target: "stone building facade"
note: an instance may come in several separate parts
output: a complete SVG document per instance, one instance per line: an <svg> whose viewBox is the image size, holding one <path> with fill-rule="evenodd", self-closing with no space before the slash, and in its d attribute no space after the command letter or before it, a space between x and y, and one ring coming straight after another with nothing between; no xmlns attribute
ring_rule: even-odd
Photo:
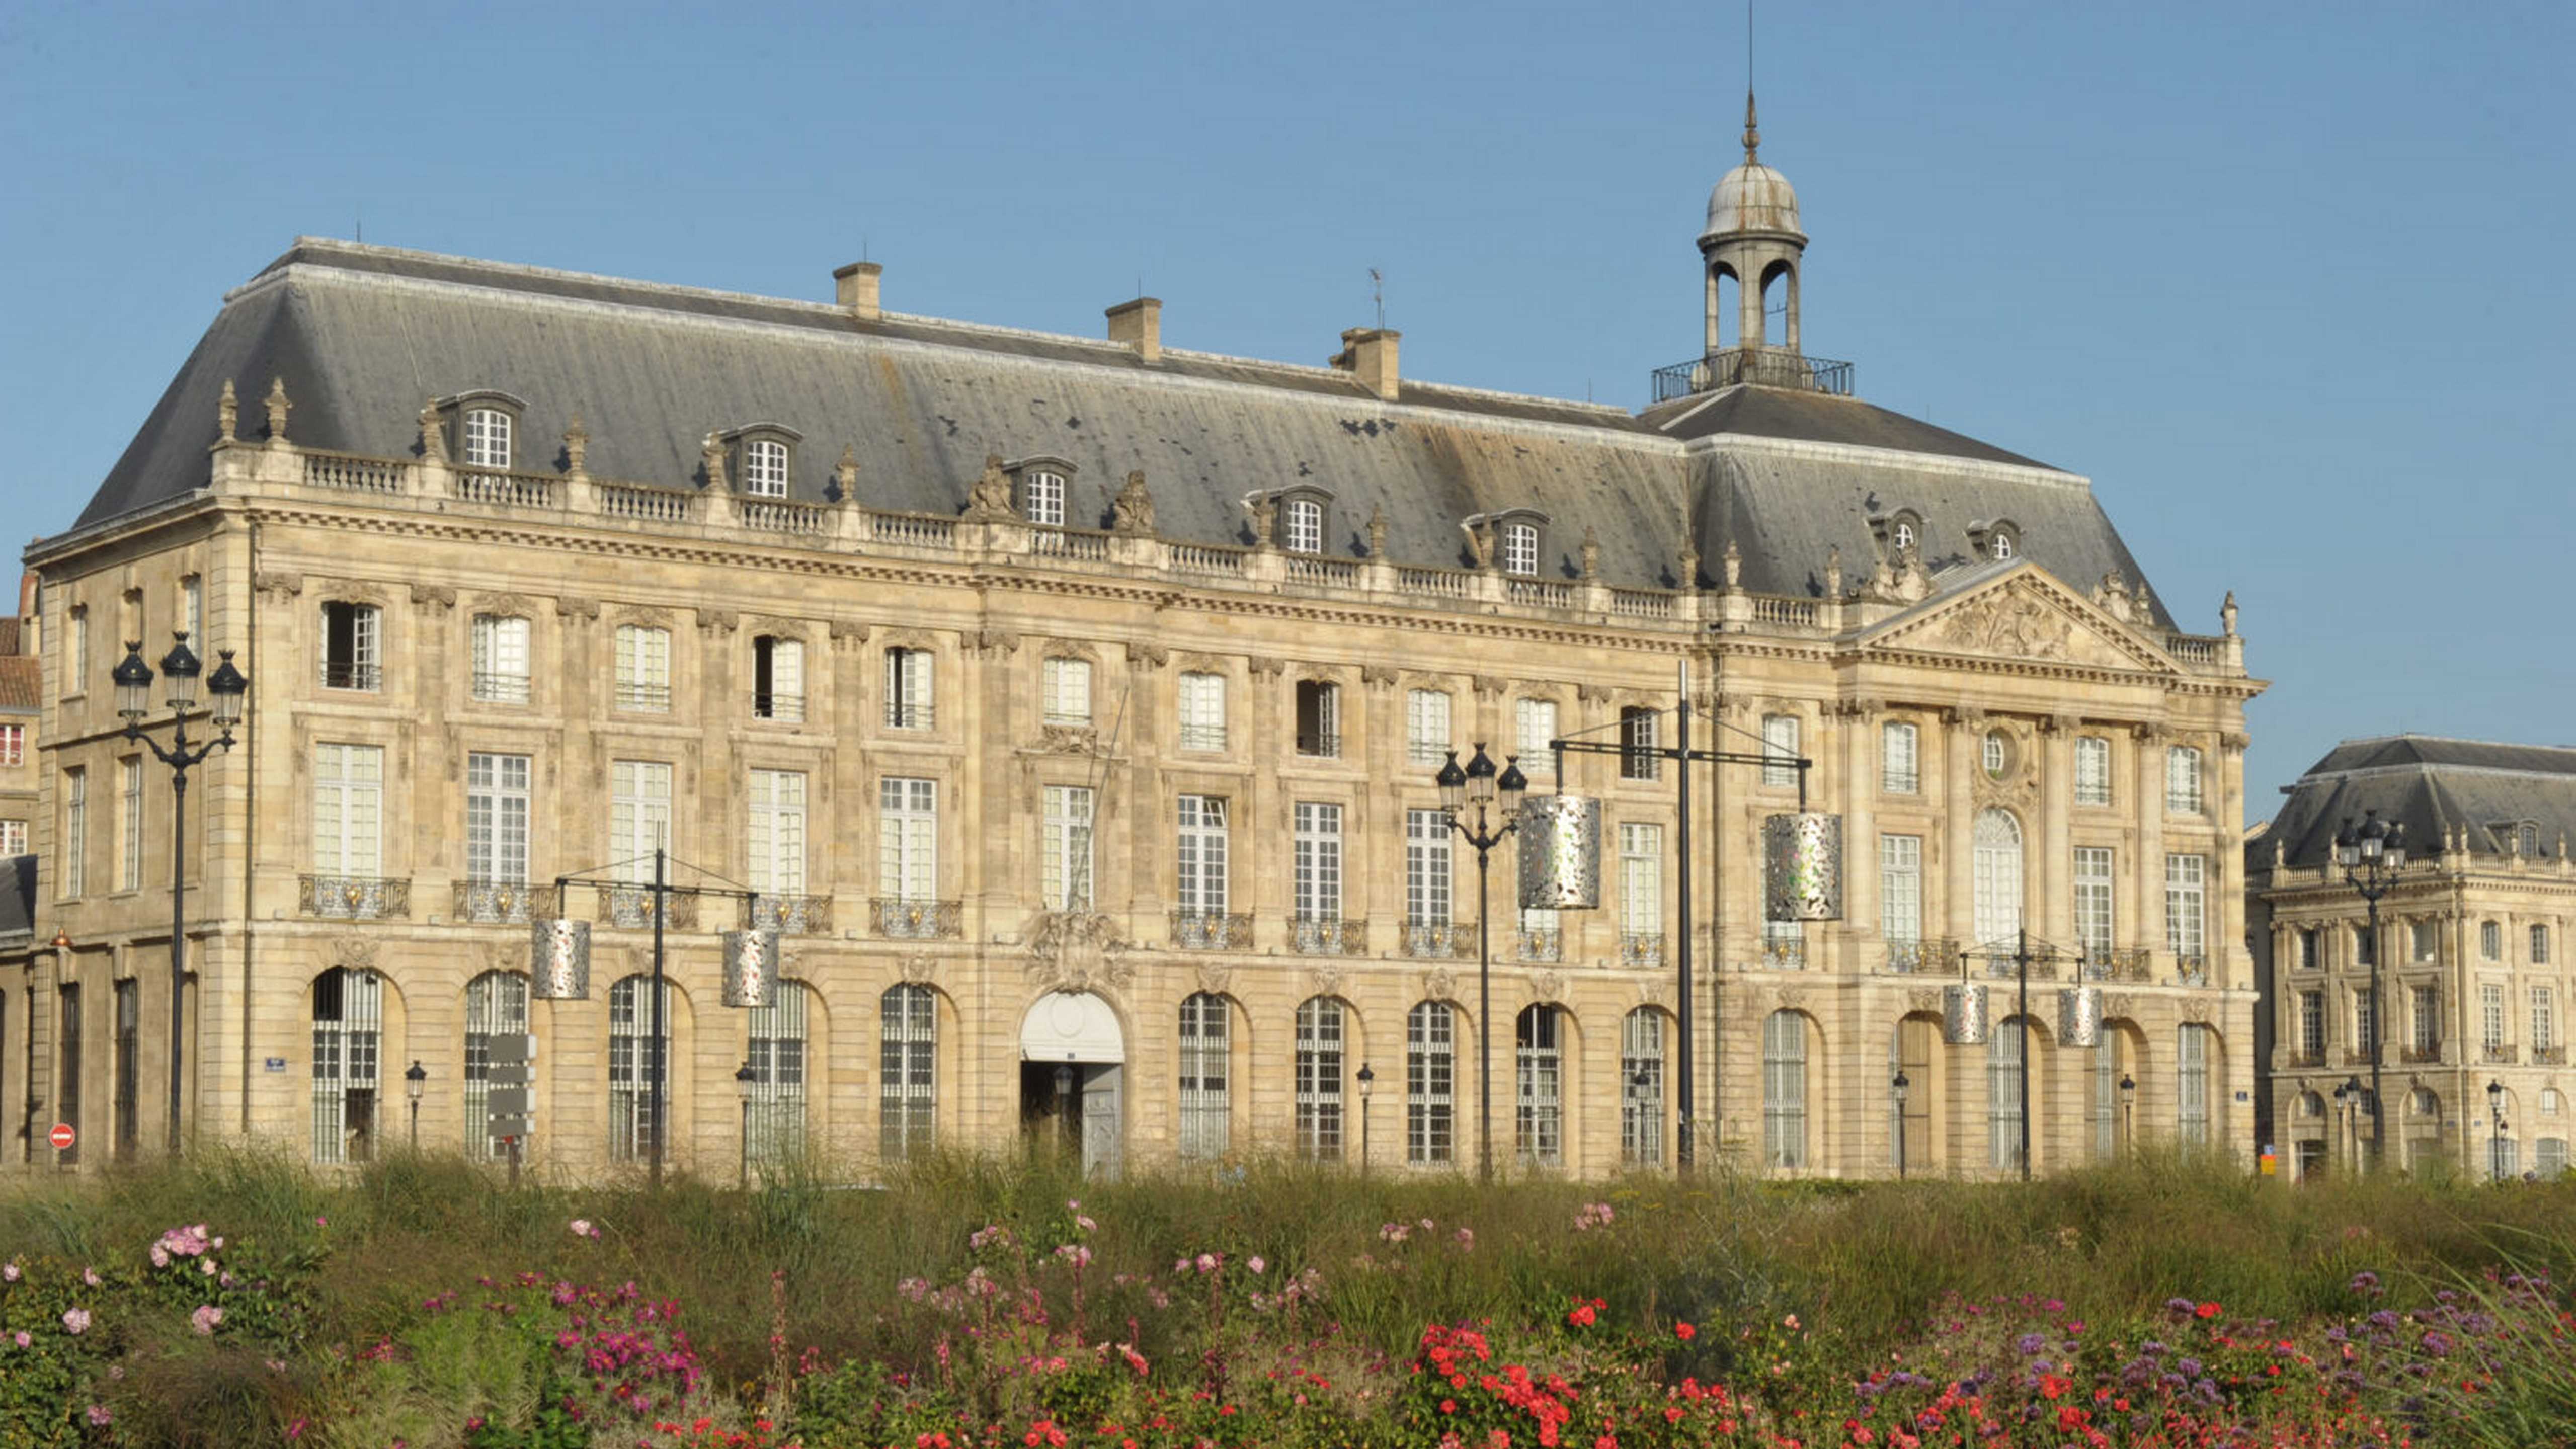
<svg viewBox="0 0 2576 1449"><path fill-rule="evenodd" d="M1059 1133L1098 1168L1269 1151L1433 1169L1473 1163L1479 1054L1489 1035L1501 1165L1594 1174L1673 1161L1678 945L1693 941L1702 1141L1781 1174L1996 1173L2018 1165L2013 1046L1943 1046L1939 989L2026 931L2053 949L2032 990L2032 1135L2042 1171L2148 1136L2247 1143L2254 989L2241 920L2243 641L2178 629L2082 478L1851 398L1849 368L1722 324L1721 291L1782 299L1796 337L1797 203L1749 139L1709 207L1709 344L1640 411L1426 384L1401 376L1397 333L1356 328L1329 367L1296 367L1165 347L1156 300L1114 306L1099 341L888 313L875 266L842 268L832 304L771 300L306 239L236 292L74 529L36 545L47 652L34 926L6 970L0 1101L30 1165L68 1084L104 1153L158 1143L168 1065L169 790L147 761L138 805L108 677L126 642L185 628L252 679L246 726L191 790L185 1113L194 1132L282 1138L338 1163L412 1131L402 1073L421 1064L420 1142L481 1152L490 1038L536 1037L534 1166L590 1175L640 1155L652 932L636 884L665 845L675 879L756 894L677 898L665 918L672 1160L711 1173L799 1145L851 1162ZM1434 770L1480 743L1554 789L1605 801L1603 909L1522 917L1505 849L1479 943L1476 860L1438 816ZM1665 741L1686 667L1700 736L1813 760L1807 791L1851 842L1847 919L1786 932L1761 920L1759 823L1797 800L1796 769L1701 769L1685 822L1672 766L1643 754L1548 756L1552 737ZM787 930L783 1005L747 1012L719 1005L716 932L754 920ZM597 923L587 999L528 1000L528 919L560 910ZM2055 993L2083 976L2108 989L2105 1047L2057 1049ZM1697 842L1693 919L1677 919L1681 830ZM1492 954L1494 1018L1476 1019L1479 944Z"/></svg>
<svg viewBox="0 0 2576 1449"><path fill-rule="evenodd" d="M2301 777L2271 825L2246 847L2251 938L2266 995L2261 1091L2265 1134L2297 1175L2350 1168L2366 1159L2375 1136L2373 1066L2388 1110L2384 1146L2390 1166L2485 1177L2564 1173L2575 1128L2564 1016L2571 987L2565 933L2576 920L2576 873L2567 845L2576 823L2576 750L2403 735L2343 742ZM2379 904L2378 971L2373 973L2367 904L2332 858L2337 832L2376 818L2403 827L2408 858Z"/></svg>

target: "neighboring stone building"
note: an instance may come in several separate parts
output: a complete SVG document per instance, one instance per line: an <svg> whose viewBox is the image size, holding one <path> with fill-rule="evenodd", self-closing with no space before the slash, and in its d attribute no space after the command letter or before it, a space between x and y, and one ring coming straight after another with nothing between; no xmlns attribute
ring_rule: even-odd
<svg viewBox="0 0 2576 1449"><path fill-rule="evenodd" d="M1397 333L1354 329L1330 367L1295 367L1165 347L1154 299L1111 307L1105 342L887 313L876 266L842 268L834 304L784 301L307 239L235 292L74 529L30 550L46 579L42 940L18 959L0 1094L35 1093L74 1064L96 1123L140 1087L139 1142L159 1142L167 1024L168 779L146 761L135 806L108 675L123 649L193 617L253 680L241 747L200 770L191 801L188 1109L198 1131L283 1137L335 1162L403 1130L402 1070L423 1064L422 1140L481 1149L486 1040L524 1027L540 1038L534 1163L580 1173L638 1154L651 935L635 887L654 847L763 894L756 914L790 929L785 1004L745 1014L718 1005L716 933L753 913L732 899L681 900L668 918L674 1155L730 1173L745 1110L760 1154L797 1139L858 1162L939 1143L992 1147L1078 1119L1095 1163L1266 1151L1432 1164L1473 1159L1478 1049L1475 861L1440 821L1433 771L1477 742L1607 806L1604 910L1516 919L1509 853L1493 869L1494 1053L1499 1151L1585 1174L1672 1160L1676 931L1696 940L1701 1131L1776 1172L1882 1175L1900 1160L1891 1077L1909 1075L1903 1156L1913 1171L1988 1173L2015 1163L2014 1032L1989 1048L1940 1045L1940 988L1964 943L2031 934L2069 949L2033 1000L2048 1027L2075 960L2111 987L2104 1050L2034 1049L2036 1161L2043 1170L2117 1148L2125 1073L2138 1133L2247 1143L2254 995L2240 917L2242 641L2181 632L2079 476L1852 399L1849 366L1798 355L1797 201L1748 151L1711 198L1705 355L1659 373L1645 412L1423 383L1400 375ZM1701 771L1694 920L1676 921L1674 770L1648 755L1545 757L1552 736L1659 738L1684 664L1724 735L1813 757L1812 798L1847 818L1850 918L1797 933L1762 923L1756 830L1797 798L1795 769ZM555 877L611 866L626 886L576 886L560 906L599 925L588 999L528 1003L528 916L556 910ZM63 1003L84 1002L76 1041L49 1036Z"/></svg>
<svg viewBox="0 0 2576 1449"><path fill-rule="evenodd" d="M2576 918L2576 874L2567 846L2576 824L2576 748L2524 746L2405 735L2343 742L2300 778L2270 827L2247 845L2249 935L2267 1000L2269 1051L2260 1086L2272 1139L2301 1176L2369 1151L2373 1049L2390 1110L2385 1139L2391 1164L2422 1170L2458 1165L2478 1176L2564 1172L2576 1120L2570 1113L2565 1018L2569 986L2565 931ZM2375 1012L2365 902L2334 863L2334 840L2346 824L2365 824L2372 816L2403 827L2408 860L2380 908L2382 1015Z"/></svg>
<svg viewBox="0 0 2576 1449"><path fill-rule="evenodd" d="M17 616L0 616L0 859L28 853L32 847L32 829L38 797L37 727L40 711L42 669L36 627L36 578L31 573L22 580Z"/></svg>

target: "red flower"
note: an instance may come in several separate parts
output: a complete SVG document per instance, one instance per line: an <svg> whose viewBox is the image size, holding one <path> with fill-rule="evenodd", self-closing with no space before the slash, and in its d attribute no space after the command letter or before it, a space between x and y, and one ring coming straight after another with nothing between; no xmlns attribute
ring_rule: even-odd
<svg viewBox="0 0 2576 1449"><path fill-rule="evenodd" d="M2222 1311L2220 1305L2215 1302L2201 1302L2194 1310L2196 1317L2204 1320L2214 1318Z"/></svg>
<svg viewBox="0 0 2576 1449"><path fill-rule="evenodd" d="M1675 1332L1678 1339L1686 1342L1691 1340L1695 1337L1696 1331L1695 1326L1687 1322L1681 1322L1676 1325Z"/></svg>
<svg viewBox="0 0 2576 1449"><path fill-rule="evenodd" d="M1577 1305L1567 1316L1567 1321L1572 1325L1586 1327L1593 1325L1596 1318L1594 1307L1588 1302Z"/></svg>

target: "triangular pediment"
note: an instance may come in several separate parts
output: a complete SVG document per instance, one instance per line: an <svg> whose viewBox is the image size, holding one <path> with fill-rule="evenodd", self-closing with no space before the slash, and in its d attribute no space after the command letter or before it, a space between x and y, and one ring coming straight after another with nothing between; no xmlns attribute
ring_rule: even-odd
<svg viewBox="0 0 2576 1449"><path fill-rule="evenodd" d="M1937 594L1863 632L1859 642L1865 647L1984 657L2034 663L2179 673L2179 666L2171 656L2086 599L2069 590L2035 564L2026 563L1954 593Z"/></svg>

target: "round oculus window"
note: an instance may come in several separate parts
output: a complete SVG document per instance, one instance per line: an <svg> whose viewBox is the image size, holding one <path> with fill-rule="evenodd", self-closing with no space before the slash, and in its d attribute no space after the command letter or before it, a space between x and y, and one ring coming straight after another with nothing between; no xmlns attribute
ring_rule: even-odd
<svg viewBox="0 0 2576 1449"><path fill-rule="evenodd" d="M1989 777L1999 779L2008 772L2012 759L2011 741L2005 733L1999 730L1990 732L1982 740L1982 765Z"/></svg>

